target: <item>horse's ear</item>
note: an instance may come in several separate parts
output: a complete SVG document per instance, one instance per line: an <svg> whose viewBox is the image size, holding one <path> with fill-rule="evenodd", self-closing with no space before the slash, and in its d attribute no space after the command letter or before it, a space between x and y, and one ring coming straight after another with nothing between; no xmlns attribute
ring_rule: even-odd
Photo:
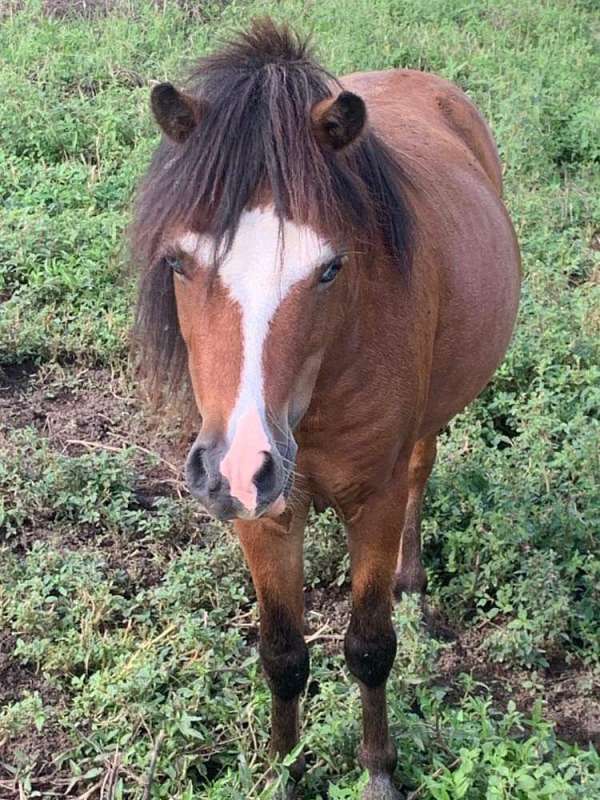
<svg viewBox="0 0 600 800"><path fill-rule="evenodd" d="M178 143L184 142L199 122L202 111L200 103L193 98L179 91L171 83L158 83L152 88L150 101L153 114L159 126L168 137Z"/></svg>
<svg viewBox="0 0 600 800"><path fill-rule="evenodd" d="M317 103L311 111L311 115L313 130L317 139L321 144L334 150L341 150L357 139L365 127L367 117L366 106L361 97L348 91L343 91L336 97L330 97Z"/></svg>

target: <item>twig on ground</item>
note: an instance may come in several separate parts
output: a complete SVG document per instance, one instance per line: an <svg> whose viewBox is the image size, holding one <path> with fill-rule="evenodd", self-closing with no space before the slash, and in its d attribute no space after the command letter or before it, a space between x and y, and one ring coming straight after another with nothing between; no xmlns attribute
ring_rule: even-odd
<svg viewBox="0 0 600 800"><path fill-rule="evenodd" d="M140 786L143 787L145 783L144 779L128 768L123 765L120 766L120 771L129 778Z"/></svg>
<svg viewBox="0 0 600 800"><path fill-rule="evenodd" d="M122 447L118 447L98 442L89 441L77 439L66 439L63 441L67 444L77 445L85 447L91 449L99 449L106 450L112 452L123 452L124 448Z"/></svg>
<svg viewBox="0 0 600 800"><path fill-rule="evenodd" d="M138 450L157 459L166 466L175 474L179 476L182 471L155 452L148 449L140 445L130 442L123 435L117 435L120 440L124 443L126 447L134 449ZM78 445L90 448L101 449L113 452L123 452L125 447L119 447L99 442L77 439L64 439L66 444Z"/></svg>
<svg viewBox="0 0 600 800"><path fill-rule="evenodd" d="M106 792L106 800L114 800L117 779L120 769L120 759L118 747L104 777L100 791L100 800L105 800L105 790Z"/></svg>
<svg viewBox="0 0 600 800"><path fill-rule="evenodd" d="M82 794L77 797L76 800L88 800L95 792L101 788L103 780L101 780L94 784L87 790Z"/></svg>
<svg viewBox="0 0 600 800"><path fill-rule="evenodd" d="M327 634L323 632L331 628L329 625L325 625L314 633L309 635L310 636L305 637L305 642L308 643L321 639L338 640L342 640L343 636L339 634Z"/></svg>
<svg viewBox="0 0 600 800"><path fill-rule="evenodd" d="M150 800L151 789L158 757L165 735L164 730L161 730L156 739L154 745L150 764L146 778L143 796L143 800Z"/></svg>

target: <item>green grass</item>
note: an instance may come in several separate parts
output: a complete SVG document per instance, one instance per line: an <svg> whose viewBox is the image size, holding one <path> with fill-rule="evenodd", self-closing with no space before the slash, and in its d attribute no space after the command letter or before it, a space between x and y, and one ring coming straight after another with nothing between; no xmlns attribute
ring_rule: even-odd
<svg viewBox="0 0 600 800"><path fill-rule="evenodd" d="M505 695L476 671L443 672L453 647L423 635L418 608L406 601L396 612L400 649L391 684L391 724L399 752L399 777L418 797L439 800L531 800L600 797L600 759L594 747L562 741L551 722L550 689L557 667L577 675L580 709L597 702L600 667L600 480L598 415L600 408L600 20L594 0L506 0L347 0L205 3L147 3L122 0L108 16L49 18L38 2L27 2L0 22L0 362L13 375L21 364L39 371L25 397L0 393L26 408L36 392L59 398L100 374L120 398L134 391L127 373L128 336L134 292L123 243L132 193L159 138L148 113L148 81L181 75L186 63L261 11L314 31L322 61L336 73L401 65L433 70L457 82L473 97L493 125L505 168L506 198L521 241L525 276L519 325L510 351L489 389L444 433L425 508L425 552L432 602L474 648L474 663L506 676ZM238 546L227 530L206 521L189 499L168 495L148 505L139 495L158 464L143 436L122 452L98 445L76 450L54 429L27 427L9 414L0 424L0 644L7 641L9 662L28 678L0 712L0 797L70 796L113 782L114 798L141 798L155 742L163 731L151 797L222 800L272 796L276 789L263 789L269 701L257 658L253 592ZM307 544L307 585L325 605L308 613L313 630L325 632L314 641L303 741L310 754L304 797L357 798L364 779L355 761L360 719L358 695L341 659L339 612L348 577L342 532L330 514L311 520ZM132 430L149 428L141 410L131 417Z"/></svg>

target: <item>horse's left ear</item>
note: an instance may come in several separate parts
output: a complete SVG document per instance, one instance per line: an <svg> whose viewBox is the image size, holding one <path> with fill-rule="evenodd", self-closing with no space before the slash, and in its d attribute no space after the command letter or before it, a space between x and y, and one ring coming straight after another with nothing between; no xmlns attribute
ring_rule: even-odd
<svg viewBox="0 0 600 800"><path fill-rule="evenodd" d="M200 119L201 111L199 102L185 93L178 91L171 83L158 83L152 89L150 102L152 111L159 126L168 137L178 143L184 142L196 126Z"/></svg>
<svg viewBox="0 0 600 800"><path fill-rule="evenodd" d="M334 98L328 98L317 103L311 110L311 115L313 130L317 139L321 144L334 150L341 150L357 139L365 127L367 117L366 106L361 97L348 91L344 91Z"/></svg>

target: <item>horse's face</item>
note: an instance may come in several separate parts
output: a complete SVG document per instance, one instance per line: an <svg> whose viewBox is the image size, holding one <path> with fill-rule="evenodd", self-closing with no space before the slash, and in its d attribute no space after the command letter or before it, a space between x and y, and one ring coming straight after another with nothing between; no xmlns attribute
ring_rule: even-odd
<svg viewBox="0 0 600 800"><path fill-rule="evenodd" d="M307 226L280 222L268 205L244 212L230 250L215 265L211 238L186 230L173 237L164 258L166 266L173 269L179 326L188 351L188 364L197 406L202 418L202 427L186 461L186 476L190 491L219 519L250 518L283 512L292 484L296 451L293 430L308 409L323 354L341 319L347 276L337 276L347 257L324 236Z"/></svg>
<svg viewBox="0 0 600 800"><path fill-rule="evenodd" d="M345 259L343 243L319 229L328 214L339 221L331 226L340 230L341 210L355 213L338 199L341 184L352 186L358 203L364 204L354 176L343 161L337 167L337 184L329 172L336 156L363 134L367 109L360 98L346 90L313 102L310 80L301 82L299 92L281 94L279 70L260 71L242 101L237 90L239 70L231 71L232 90L222 85L223 72L217 63L205 65L204 97L179 92L170 83L159 84L152 89L151 105L156 120L171 143L173 158L163 163L156 178L168 197L174 195L164 181L171 174L179 184L191 218L203 219L217 231L237 230L228 251L215 254L215 241L207 234L193 230L164 230L162 260L155 262L173 270L179 327L187 349L189 373L203 425L186 461L188 487L215 517L226 519L283 513L290 492L297 447L292 433L309 406L323 356L343 318L346 274L336 277ZM279 198L278 205L317 217L312 226L280 220L266 200L269 191ZM195 180L180 170L186 154ZM315 185L307 195L308 174ZM330 200L338 196L335 217ZM310 171L300 169L303 163L313 165ZM290 187L303 189L296 197Z"/></svg>

